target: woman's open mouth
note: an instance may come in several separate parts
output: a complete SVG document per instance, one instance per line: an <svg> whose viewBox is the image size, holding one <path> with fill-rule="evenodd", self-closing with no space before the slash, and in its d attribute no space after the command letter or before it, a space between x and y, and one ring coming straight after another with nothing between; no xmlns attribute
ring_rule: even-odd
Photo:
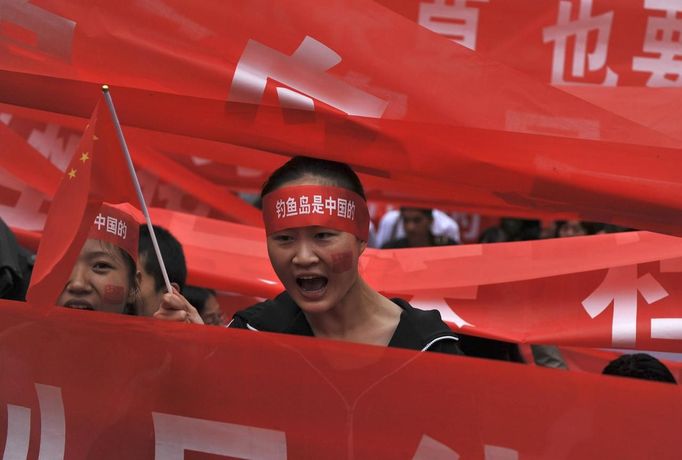
<svg viewBox="0 0 682 460"><path fill-rule="evenodd" d="M314 294L321 293L326 287L328 283L328 278L323 276L302 276L296 278L296 283L304 293L309 294Z"/></svg>
<svg viewBox="0 0 682 460"><path fill-rule="evenodd" d="M75 309L84 310L94 311L94 309L88 302L82 301L72 300L67 302L62 306L69 308Z"/></svg>

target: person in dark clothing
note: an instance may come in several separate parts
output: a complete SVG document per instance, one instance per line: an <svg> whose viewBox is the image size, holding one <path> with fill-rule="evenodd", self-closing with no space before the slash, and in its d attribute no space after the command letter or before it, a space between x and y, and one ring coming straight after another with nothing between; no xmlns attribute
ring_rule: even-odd
<svg viewBox="0 0 682 460"><path fill-rule="evenodd" d="M349 166L336 162L305 157L295 157L271 175L261 192L269 258L275 272L287 290L273 300L257 304L235 314L230 327L319 337L368 344L461 354L457 337L445 324L436 310L424 311L415 309L401 299L390 300L369 286L358 274L358 259L366 248L369 230L369 218L364 191L359 179ZM201 322L199 315L180 295L164 295L164 302L155 317L168 320Z"/></svg>
<svg viewBox="0 0 682 460"><path fill-rule="evenodd" d="M483 231L479 239L479 243L491 243L534 240L539 239L541 234L541 226L539 220L529 220L510 218L502 218L498 227L491 227Z"/></svg>
<svg viewBox="0 0 682 460"><path fill-rule="evenodd" d="M400 220L403 224L406 236L401 238L390 241L383 245L382 249L391 249L423 247L450 245L456 245L457 242L446 236L436 236L432 234L431 229L433 222L433 209L403 207L400 211Z"/></svg>
<svg viewBox="0 0 682 460"><path fill-rule="evenodd" d="M33 255L18 244L14 235L10 229L2 219L0 219L0 298L4 299L24 301L25 298L31 274Z"/></svg>
<svg viewBox="0 0 682 460"><path fill-rule="evenodd" d="M399 321L389 341L385 346L403 348L424 351L433 351L454 354L463 354L456 343L452 339L455 335L441 319L439 313L434 310L427 311L414 308L407 302L399 298L390 299L401 309ZM285 291L272 300L257 304L245 310L236 313L228 327L308 336L316 335L302 310Z"/></svg>
<svg viewBox="0 0 682 460"><path fill-rule="evenodd" d="M458 334L460 339L459 346L463 353L467 356L488 359L521 363L525 362L520 352L518 344L504 341L462 334Z"/></svg>
<svg viewBox="0 0 682 460"><path fill-rule="evenodd" d="M619 357L609 363L602 372L602 374L619 376L671 383L677 383L671 372L664 364L654 357L645 353L637 353L635 354L626 354Z"/></svg>

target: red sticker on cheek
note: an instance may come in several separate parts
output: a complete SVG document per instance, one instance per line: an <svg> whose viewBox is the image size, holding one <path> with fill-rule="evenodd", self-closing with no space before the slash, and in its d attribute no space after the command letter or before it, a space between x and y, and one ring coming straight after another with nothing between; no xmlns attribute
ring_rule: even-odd
<svg viewBox="0 0 682 460"><path fill-rule="evenodd" d="M102 299L105 303L112 304L118 304L123 303L125 299L124 290L123 286L115 285L105 285L102 297Z"/></svg>
<svg viewBox="0 0 682 460"><path fill-rule="evenodd" d="M348 252L332 254L332 273L342 273L350 270L353 266L353 255L350 251Z"/></svg>

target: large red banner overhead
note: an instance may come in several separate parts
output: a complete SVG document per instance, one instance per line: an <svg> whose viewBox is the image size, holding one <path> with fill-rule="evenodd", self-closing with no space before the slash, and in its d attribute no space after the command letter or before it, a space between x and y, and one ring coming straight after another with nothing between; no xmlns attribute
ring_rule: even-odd
<svg viewBox="0 0 682 460"><path fill-rule="evenodd" d="M543 81L559 87L596 105L678 139L682 139L682 128L675 121L682 116L680 111L682 72L679 61L682 57L682 43L677 35L682 27L682 6L675 2L651 0L519 0L512 2L489 0L444 1L440 0L378 0L385 6L441 36ZM545 120L545 129L561 129L560 124Z"/></svg>
<svg viewBox="0 0 682 460"><path fill-rule="evenodd" d="M467 459L506 460L530 458L677 458L682 405L680 386L597 375L573 373L484 360L265 333L163 323L145 318L134 318L1 301L0 308L0 354L3 363L0 384L0 425L6 458L152 458L167 460L190 458L248 458Z"/></svg>
<svg viewBox="0 0 682 460"><path fill-rule="evenodd" d="M130 130L127 134L129 143L134 152L134 158L143 193L150 205L168 208L201 215L209 215L252 225L261 225L260 213L230 192L227 187L219 184L228 183L234 188L255 191L265 179L263 171L244 167L240 174L238 158L253 152L219 143L222 164L230 164L234 166L229 173L212 165L202 168L210 160L184 155L178 159L174 152L188 140L179 136L164 136L171 139L158 140L158 136L139 130ZM27 193L25 186L41 192L51 198L63 171L75 152L75 139L79 139L82 127L76 118L2 105L0 115L5 117L5 123L0 126L7 154L0 158L0 166L22 184L8 183L0 198L9 201L9 195ZM195 141L184 147L186 152L201 151L203 155L212 156L212 150L219 148L214 143ZM273 171L272 161L263 151L260 162L247 160L245 164L270 164L268 171ZM10 225L17 225L10 219Z"/></svg>
<svg viewBox="0 0 682 460"><path fill-rule="evenodd" d="M409 184L407 188L436 191L442 197L458 197L462 203L499 214L526 215L530 209L552 215L572 212L584 218L673 233L679 231L677 153L678 142L564 93L485 56L471 52L374 3L362 1L330 2L313 16L314 2L248 2L232 4L229 11L209 2L193 9L170 2L163 8L148 8L131 3L117 5L115 11L106 3L45 1L34 4L11 4L0 44L3 63L1 101L81 116L89 112L97 85L89 82L105 81L117 86L121 116L126 124L290 155L301 153L344 160L371 174ZM37 27L46 21L55 27L48 29Z"/></svg>
<svg viewBox="0 0 682 460"><path fill-rule="evenodd" d="M632 227L679 234L680 183L677 162L678 150L617 143L523 134L390 120L380 120L373 123L380 128L367 130L354 122L320 114L313 124L289 124L282 122L280 109L261 109L263 124L247 121L237 112L225 111L220 101L157 94L151 99L148 92L118 90L121 117L137 126L247 145L262 149L306 154L345 160L355 165L360 171L391 178L414 188L422 187L482 209L494 209L500 214L522 215L530 210L554 217L559 213L572 212L588 220L615 222ZM37 105L42 103L45 89L61 98L61 80L19 77L5 73L11 81L29 84ZM78 104L65 98L54 107L76 114L90 105L88 101ZM84 91L97 95L96 84Z"/></svg>
<svg viewBox="0 0 682 460"><path fill-rule="evenodd" d="M227 219L241 223L260 224L260 216L242 201L235 198L228 190L256 193L272 171L287 160L284 156L227 144L144 130L128 128L126 133L145 198L150 205L201 215ZM82 128L79 119L63 115L0 104L0 115L11 129L53 163L53 168L33 151L21 146L29 154L19 155L8 155L0 159L7 172L15 171L16 180L6 181L0 200L7 205L5 215L29 212L15 207L27 207L20 197L35 194L33 189L42 190L50 198L57 181L58 169L63 170L75 150L74 140ZM473 191L454 193L451 187L444 183L439 186L432 183L414 184L399 182L367 173L360 173L366 193L372 203L388 202L416 206L461 210L465 209L480 210L480 205L472 205L470 201ZM544 216L546 211L517 208L513 211L520 216ZM577 213L566 211L560 214L552 213L553 217L575 218ZM9 217L10 225L27 228L16 219ZM33 173L37 162L43 162L40 175ZM485 208L487 212L498 213L503 209ZM28 174L16 174L17 168L23 168ZM473 201L480 202L482 195L479 191ZM201 151L201 158L190 154Z"/></svg>
<svg viewBox="0 0 682 460"><path fill-rule="evenodd" d="M679 38L674 33L680 26L682 7L678 2L661 0L520 0L512 2L501 0L378 0L378 2L442 36L548 83L559 85L626 86L663 87L681 86L682 69L675 61L682 51Z"/></svg>

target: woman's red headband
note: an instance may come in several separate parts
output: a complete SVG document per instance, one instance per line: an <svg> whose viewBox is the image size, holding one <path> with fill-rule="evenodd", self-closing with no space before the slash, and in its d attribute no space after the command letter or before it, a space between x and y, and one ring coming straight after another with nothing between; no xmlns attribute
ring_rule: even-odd
<svg viewBox="0 0 682 460"><path fill-rule="evenodd" d="M138 222L140 213L131 205L127 203L114 204L102 203L100 210L95 219L89 231L88 238L106 241L119 247L126 251L136 262L138 254L139 226Z"/></svg>
<svg viewBox="0 0 682 460"><path fill-rule="evenodd" d="M316 185L299 185L279 188L263 197L263 217L267 235L286 229L309 226L318 226L330 228L354 234L361 240L367 241L369 233L369 214L366 202L361 196L349 190L339 187Z"/></svg>

